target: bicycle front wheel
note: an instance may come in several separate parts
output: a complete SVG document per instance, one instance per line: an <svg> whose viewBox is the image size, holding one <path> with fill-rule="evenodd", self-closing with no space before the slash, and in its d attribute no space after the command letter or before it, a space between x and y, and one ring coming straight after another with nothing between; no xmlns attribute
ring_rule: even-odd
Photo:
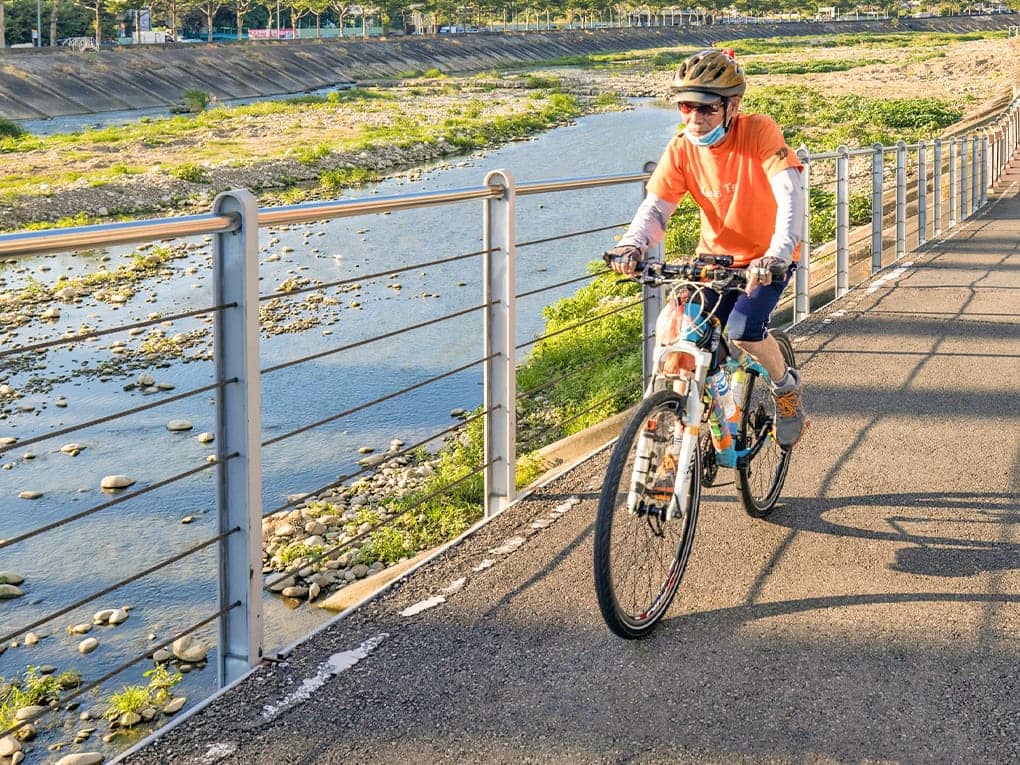
<svg viewBox="0 0 1020 765"><path fill-rule="evenodd" d="M600 497L595 531L594 554L595 587L601 612L609 628L620 637L632 639L647 635L667 610L677 591L692 547L700 497L700 451L696 449L692 460L690 485L685 497L677 497L681 510L679 517L668 518L676 475L676 460L667 450L683 427L685 399L671 391L660 391L644 400L620 437L613 452Z"/></svg>
<svg viewBox="0 0 1020 765"><path fill-rule="evenodd" d="M769 380L748 369L743 395L741 420L737 436L737 448L749 450L750 458L738 463L736 481L742 505L750 516L760 518L767 516L774 508L786 477L792 455L792 450L782 448L773 436L773 426L776 415L774 398ZM775 337L788 366L796 367L792 346L787 336L781 330L770 333Z"/></svg>

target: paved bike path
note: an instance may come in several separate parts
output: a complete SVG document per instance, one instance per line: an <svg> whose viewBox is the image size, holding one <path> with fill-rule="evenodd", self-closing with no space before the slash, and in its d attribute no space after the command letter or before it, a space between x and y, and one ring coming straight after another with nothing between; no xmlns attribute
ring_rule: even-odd
<svg viewBox="0 0 1020 765"><path fill-rule="evenodd" d="M744 516L731 485L710 490L703 504L694 552L678 599L652 638L630 643L613 637L601 623L591 583L592 526L604 452L529 498L391 593L312 639L282 665L266 668L127 761L133 763L758 762L1014 763L1020 761L1020 187L1020 171L1012 171L1002 198L951 236L885 273L794 331L814 423L798 447L781 507L763 522ZM399 612L440 594L446 601L408 617Z"/></svg>

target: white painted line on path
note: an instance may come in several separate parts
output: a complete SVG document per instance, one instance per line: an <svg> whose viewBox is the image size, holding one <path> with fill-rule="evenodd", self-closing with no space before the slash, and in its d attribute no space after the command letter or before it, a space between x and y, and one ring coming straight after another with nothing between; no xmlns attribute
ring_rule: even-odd
<svg viewBox="0 0 1020 765"><path fill-rule="evenodd" d="M334 654L324 663L320 665L317 673L314 677L305 679L300 688L288 695L277 704L268 704L263 707L263 719L268 721L276 717L282 712L307 700L332 677L352 667L366 657L388 637L388 633L381 633L365 641L355 649Z"/></svg>

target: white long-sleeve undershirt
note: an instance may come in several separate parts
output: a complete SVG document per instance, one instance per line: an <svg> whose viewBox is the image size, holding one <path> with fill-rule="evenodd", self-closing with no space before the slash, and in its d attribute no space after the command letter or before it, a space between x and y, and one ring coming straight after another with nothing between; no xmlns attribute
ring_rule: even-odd
<svg viewBox="0 0 1020 765"><path fill-rule="evenodd" d="M800 176L798 168L789 168L771 177L770 183L777 205L775 229L768 247L763 256L781 260L787 264L791 263L794 251L800 242L800 227L803 216L803 196L800 189ZM661 242L665 236L667 222L677 206L652 194L648 194L636 212L627 231L619 242L619 246L628 245L639 247L644 252Z"/></svg>

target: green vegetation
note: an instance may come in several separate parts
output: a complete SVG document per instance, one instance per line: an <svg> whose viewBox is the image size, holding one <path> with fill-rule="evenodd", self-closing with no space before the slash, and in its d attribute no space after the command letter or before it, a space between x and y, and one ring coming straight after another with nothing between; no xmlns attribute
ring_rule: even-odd
<svg viewBox="0 0 1020 765"><path fill-rule="evenodd" d="M188 163L167 170L168 174L180 180L195 183L204 183L208 181L208 173L207 169L201 166Z"/></svg>
<svg viewBox="0 0 1020 765"><path fill-rule="evenodd" d="M176 670L172 671L163 663L142 674L149 679L148 685L126 685L110 696L106 717L111 720L117 720L127 714L139 714L147 708L162 706L170 700L172 688L182 681L183 675Z"/></svg>
<svg viewBox="0 0 1020 765"><path fill-rule="evenodd" d="M835 215L836 200L835 193L821 189L813 188L810 195L810 232L811 242L815 245L833 240L836 234L836 224ZM869 194L861 193L852 193L849 200L849 223L850 227L871 223L871 198Z"/></svg>
<svg viewBox="0 0 1020 765"><path fill-rule="evenodd" d="M858 95L826 95L804 86L769 86L756 89L745 97L743 107L746 111L769 114L783 127L788 143L795 148L804 142L814 151L832 150L842 144L854 147L870 145L874 143L892 144L900 140L911 142L924 138L957 122L963 115L957 106L932 98L900 99L872 99Z"/></svg>
<svg viewBox="0 0 1020 765"><path fill-rule="evenodd" d="M1005 36L1004 30L968 33L943 33L937 32L876 34L867 32L830 35L821 35L817 37L780 37L736 39L716 42L715 47L733 50L739 56L763 54L783 54L784 58L799 51L821 48L851 47L858 48L930 48L955 43L986 39L993 39Z"/></svg>
<svg viewBox="0 0 1020 765"><path fill-rule="evenodd" d="M378 180L378 174L374 170L366 168L342 168L323 172L320 176L320 187L329 192L337 192L346 188L356 187Z"/></svg>
<svg viewBox="0 0 1020 765"><path fill-rule="evenodd" d="M773 61L750 61L744 62L745 72L749 75L809 74L816 74L850 70L856 68L882 63L880 59L850 59L846 60L796 61L777 60Z"/></svg>
<svg viewBox="0 0 1020 765"><path fill-rule="evenodd" d="M5 730L15 723L15 715L18 710L26 706L45 705L58 700L62 691L79 687L81 683L81 676L75 669L58 674L42 674L37 667L29 665L21 679L13 677L10 681L0 676L0 730Z"/></svg>
<svg viewBox="0 0 1020 765"><path fill-rule="evenodd" d="M0 117L0 137L7 138L18 138L24 135L26 131L19 125L8 118Z"/></svg>
<svg viewBox="0 0 1020 765"><path fill-rule="evenodd" d="M187 89L182 95L183 102L191 112L196 113L204 111L210 103L210 95L204 91L196 89Z"/></svg>

